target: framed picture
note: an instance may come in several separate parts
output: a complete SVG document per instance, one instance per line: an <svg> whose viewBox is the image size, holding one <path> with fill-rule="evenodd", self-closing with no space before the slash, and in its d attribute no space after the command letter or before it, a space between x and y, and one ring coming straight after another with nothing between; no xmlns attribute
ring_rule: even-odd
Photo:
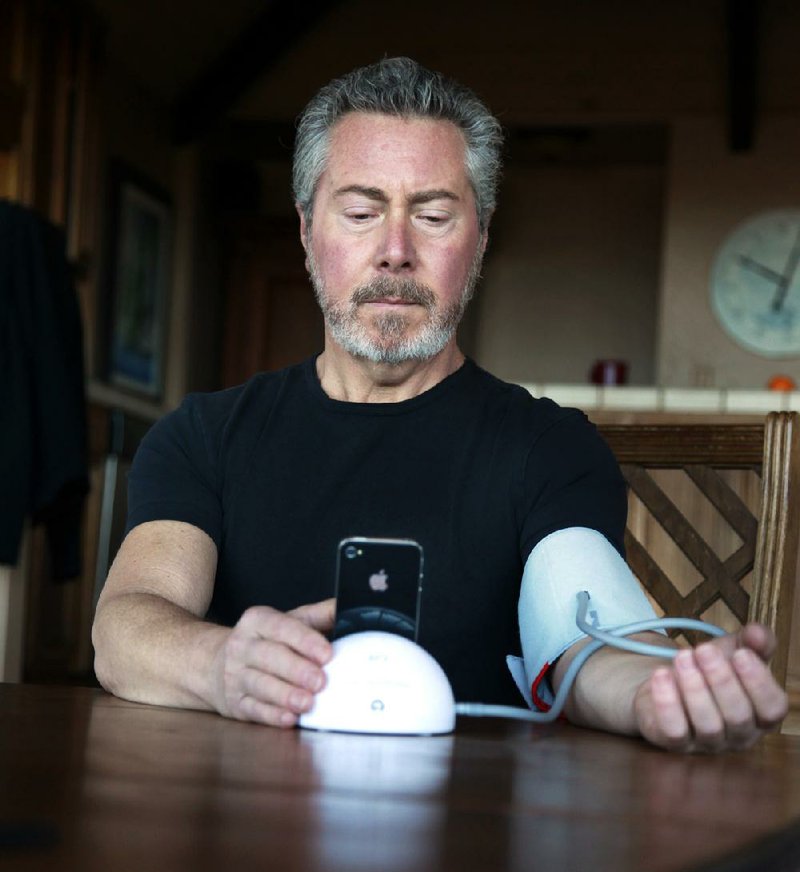
<svg viewBox="0 0 800 872"><path fill-rule="evenodd" d="M108 249L105 337L101 343L104 361L104 378L111 384L158 400L163 391L168 309L172 264L172 212L169 199L165 192L123 164L113 164L110 176L110 235Z"/></svg>

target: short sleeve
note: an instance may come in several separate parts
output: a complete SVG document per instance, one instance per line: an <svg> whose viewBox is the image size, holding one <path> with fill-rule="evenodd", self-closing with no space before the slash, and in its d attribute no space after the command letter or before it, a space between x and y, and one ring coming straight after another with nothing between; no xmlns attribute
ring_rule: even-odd
<svg viewBox="0 0 800 872"><path fill-rule="evenodd" d="M521 558L524 563L536 545L554 531L575 527L594 529L602 534L624 558L624 532L627 514L627 490L620 469L609 447L583 413L576 410L562 410L563 414L536 439L528 454L522 481L523 495L521 501L523 515L520 521L520 540Z"/></svg>
<svg viewBox="0 0 800 872"><path fill-rule="evenodd" d="M158 421L145 436L135 455L128 481L128 512L126 532L143 523L156 520L174 520L188 523L203 529L219 548L222 530L222 513L218 470L213 460L215 455L194 398L190 394L179 408Z"/></svg>

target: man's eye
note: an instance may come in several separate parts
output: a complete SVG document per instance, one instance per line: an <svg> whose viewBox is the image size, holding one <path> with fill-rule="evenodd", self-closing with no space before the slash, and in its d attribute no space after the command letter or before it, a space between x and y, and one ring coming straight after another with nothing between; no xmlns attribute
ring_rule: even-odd
<svg viewBox="0 0 800 872"><path fill-rule="evenodd" d="M373 217L373 213L369 212L348 212L347 215L348 219L352 220L356 222L361 223Z"/></svg>
<svg viewBox="0 0 800 872"><path fill-rule="evenodd" d="M419 218L423 223L434 226L442 224L446 222L449 217L447 215L439 213L420 213Z"/></svg>

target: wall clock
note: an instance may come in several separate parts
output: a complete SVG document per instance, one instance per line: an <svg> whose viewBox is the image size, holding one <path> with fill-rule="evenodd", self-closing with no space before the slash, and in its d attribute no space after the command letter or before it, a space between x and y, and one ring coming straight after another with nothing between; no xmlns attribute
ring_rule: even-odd
<svg viewBox="0 0 800 872"><path fill-rule="evenodd" d="M721 325L732 339L747 350L765 357L788 357L800 355L800 230L800 209L764 211L736 227L720 248L712 269L710 291L712 308Z"/></svg>

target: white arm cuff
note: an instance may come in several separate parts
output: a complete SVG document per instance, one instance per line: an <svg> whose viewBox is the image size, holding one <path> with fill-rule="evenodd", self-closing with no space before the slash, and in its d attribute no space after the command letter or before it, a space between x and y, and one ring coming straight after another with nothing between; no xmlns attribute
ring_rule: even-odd
<svg viewBox="0 0 800 872"><path fill-rule="evenodd" d="M654 618L656 614L637 580L621 556L602 534L589 528L573 527L554 532L537 544L529 555L522 577L519 602L519 626L523 658L508 657L508 664L516 683L531 708L548 708L554 699L547 675L551 666L564 651L584 636L576 626L577 593L583 590L589 591L593 611L597 611L600 627L604 629Z"/></svg>

